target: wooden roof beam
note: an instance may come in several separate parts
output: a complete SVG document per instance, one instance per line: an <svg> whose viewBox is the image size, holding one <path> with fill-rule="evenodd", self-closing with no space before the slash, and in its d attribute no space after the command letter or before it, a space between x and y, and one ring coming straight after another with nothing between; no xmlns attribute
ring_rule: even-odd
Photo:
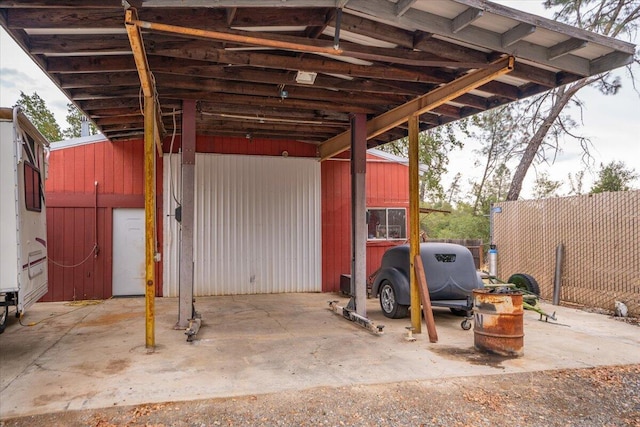
<svg viewBox="0 0 640 427"><path fill-rule="evenodd" d="M380 115L367 122L367 139L373 138L398 125L407 121L409 116L422 114L494 79L498 76L510 72L514 67L514 58L510 56L494 62L490 67L472 72L409 102ZM325 160L348 149L350 145L350 132L346 131L322 143L319 148L319 153L321 160Z"/></svg>
<svg viewBox="0 0 640 427"><path fill-rule="evenodd" d="M388 65L384 67L375 67L353 64L331 59L306 56L302 58L293 56L273 55L262 53L231 52L220 49L192 49L186 44L179 48L149 47L148 51L149 55L162 55L191 60L193 59L215 63L229 64L278 69L285 69L293 71L304 70L312 70L316 72L332 74L339 74L355 77L428 83L444 83L450 81L451 75L444 71L427 68L405 68ZM487 66L486 62L474 62L460 65L466 65L474 67ZM439 66L447 65L452 66L458 65L439 60L430 63Z"/></svg>
<svg viewBox="0 0 640 427"><path fill-rule="evenodd" d="M401 16L405 14L416 2L418 0L399 0L396 4L396 11L395 11L397 16Z"/></svg>
<svg viewBox="0 0 640 427"><path fill-rule="evenodd" d="M564 55L553 60L548 59L548 50L545 46L522 42L516 43L505 49L502 45L502 34L471 25L469 25L455 33L452 31L453 26L452 19L413 8L401 17L396 16L394 4L385 0L352 0L348 7L361 13L374 14L383 22L411 28L452 38L464 43L483 46L484 48L507 54L512 54L524 59L584 76L590 75L590 60L585 58L572 55ZM484 9L487 14L493 5L483 3L478 8ZM617 41L607 39L606 43L612 45ZM574 29L573 33L588 33L578 31ZM597 38L593 35L589 35L593 41ZM464 4L474 4L474 1L469 1ZM541 24L544 19L540 19ZM500 15L499 11L495 12Z"/></svg>
<svg viewBox="0 0 640 427"><path fill-rule="evenodd" d="M521 23L501 34L501 45L506 48L518 42L526 37L531 34L535 32L537 27L533 25L524 23Z"/></svg>
<svg viewBox="0 0 640 427"><path fill-rule="evenodd" d="M312 110L331 111L345 113L360 113L371 114L376 112L376 109L370 105L362 105L331 101L312 101L288 98L283 100L275 97L267 98L248 95L242 95L219 93L214 93L203 91L177 91L163 92L161 89L160 97L164 99L195 99L201 101L205 101L227 103L242 105L248 105L291 108L305 110Z"/></svg>
<svg viewBox="0 0 640 427"><path fill-rule="evenodd" d="M277 119L279 118L292 120L296 119L305 120L317 120L339 124L349 124L349 115L345 113L329 113L317 110L306 110L287 108L266 107L257 105L245 105L215 102L200 102L198 111L202 113L225 114L247 115L257 118L272 118Z"/></svg>
<svg viewBox="0 0 640 427"><path fill-rule="evenodd" d="M169 69L155 68L155 75L158 80L165 79L176 79L176 75L181 75L192 80L196 76L234 82L245 82L263 84L298 86L302 88L309 88L309 85L300 84L295 81L295 74L288 72L281 72L273 70L259 70L251 68L231 68L215 65L207 67L177 67ZM393 82L386 84L370 80L346 80L324 75L318 75L313 85L316 89L338 90L342 92L363 92L377 94L400 95L419 95L425 93L430 85L421 83L403 82ZM77 84L82 84L82 79L78 79Z"/></svg>
<svg viewBox="0 0 640 427"><path fill-rule="evenodd" d="M140 81L141 88L145 98L152 98L156 108L152 108L156 116L153 120L157 128L157 132L153 132L157 150L159 155L162 155L162 139L166 132L161 119L161 110L156 91L155 83L150 70L140 28L134 23L137 19L137 13L135 9L130 8L125 11L125 26L130 42ZM145 106L145 115L147 110Z"/></svg>
<svg viewBox="0 0 640 427"><path fill-rule="evenodd" d="M170 76L158 74L156 77L158 84L164 91L172 89L202 91L279 98L283 101L288 99L315 100L335 102L338 97L341 102L357 105L365 105L380 106L403 103L409 98L402 96L388 94L358 93L352 93L345 91L340 92L310 87L296 86L286 87L288 95L284 99L280 97L279 90L276 85L228 81L222 81L214 79L183 78L175 79Z"/></svg>
<svg viewBox="0 0 640 427"><path fill-rule="evenodd" d="M398 28L398 27L381 23L358 16L347 13L343 13L341 25L343 30L363 35L391 43L406 48L413 48L414 40L414 36L413 32Z"/></svg>
<svg viewBox="0 0 640 427"><path fill-rule="evenodd" d="M547 58L550 60L555 60L574 51L581 49L587 45L587 41L574 38L571 38L548 48Z"/></svg>
<svg viewBox="0 0 640 427"><path fill-rule="evenodd" d="M458 15L452 20L451 25L451 30L454 34L457 33L465 28L481 17L483 14L483 10L481 9L470 7L463 12Z"/></svg>
<svg viewBox="0 0 640 427"><path fill-rule="evenodd" d="M153 22L138 20L136 16L136 19L132 19L131 23L138 27L161 32L193 37L216 40L226 42L237 43L243 45L266 47L280 49L302 52L316 53L338 55L342 54L342 50L329 46L325 47L296 42L287 41L255 36L236 32L224 32L205 30Z"/></svg>

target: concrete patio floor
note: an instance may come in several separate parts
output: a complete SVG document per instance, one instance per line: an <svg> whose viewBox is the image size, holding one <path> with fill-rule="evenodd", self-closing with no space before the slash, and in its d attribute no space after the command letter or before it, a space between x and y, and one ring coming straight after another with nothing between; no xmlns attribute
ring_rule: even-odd
<svg viewBox="0 0 640 427"><path fill-rule="evenodd" d="M202 314L203 324L196 341L187 344L184 332L172 329L177 319L178 300L174 298L156 298L156 350L150 353L144 347L144 298L111 299L96 305L76 306L65 303L39 303L29 309L20 323L12 316L4 334L0 335L0 419L68 410L246 395L305 389L314 387L371 384L559 369L640 363L640 329L636 326L617 321L606 316L566 307L542 306L547 312L557 311L558 324L540 322L538 313L524 312L524 356L517 358L502 358L476 352L473 347L474 332L461 330L459 318L442 309L434 310L439 339L438 343L429 343L425 326L415 342L405 340L409 319L393 320L384 318L376 300L368 300L368 315L374 322L385 325L384 334L377 337L328 310L327 300L338 300L344 305L348 299L332 294L277 294L197 298L196 308Z"/></svg>

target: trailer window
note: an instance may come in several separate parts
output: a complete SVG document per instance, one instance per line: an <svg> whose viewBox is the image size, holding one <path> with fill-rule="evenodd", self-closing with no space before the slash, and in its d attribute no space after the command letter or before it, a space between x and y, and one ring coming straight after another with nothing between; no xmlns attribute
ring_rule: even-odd
<svg viewBox="0 0 640 427"><path fill-rule="evenodd" d="M367 210L368 240L402 240L406 239L406 210L403 208L372 208Z"/></svg>
<svg viewBox="0 0 640 427"><path fill-rule="evenodd" d="M24 165L25 200L25 205L27 210L41 212L41 202L42 198L40 182L40 173L34 166L29 163L25 162Z"/></svg>

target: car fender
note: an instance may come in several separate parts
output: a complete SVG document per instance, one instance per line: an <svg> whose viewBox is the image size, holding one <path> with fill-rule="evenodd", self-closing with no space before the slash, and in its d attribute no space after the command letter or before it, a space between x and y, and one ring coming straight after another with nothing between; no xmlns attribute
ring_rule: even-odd
<svg viewBox="0 0 640 427"><path fill-rule="evenodd" d="M372 289L372 295L378 296L381 285L386 279L393 284L396 292L396 300L399 305L410 305L411 298L410 297L410 287L408 278L401 270L394 268L388 268L379 272L375 279Z"/></svg>

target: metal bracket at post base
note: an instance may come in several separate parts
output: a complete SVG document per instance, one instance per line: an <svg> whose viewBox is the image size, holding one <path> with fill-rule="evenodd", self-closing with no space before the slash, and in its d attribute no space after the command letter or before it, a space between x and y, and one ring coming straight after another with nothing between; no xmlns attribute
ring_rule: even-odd
<svg viewBox="0 0 640 427"><path fill-rule="evenodd" d="M328 301L329 305L329 309L347 319L353 322L366 329L372 333L376 335L382 335L383 333L384 325L377 325L373 322L365 317L361 316L355 312L353 308L339 306L337 301Z"/></svg>
<svg viewBox="0 0 640 427"><path fill-rule="evenodd" d="M194 315L192 319L189 319L189 325L185 332L187 336L187 342L193 342L201 326L202 322L201 318L201 314L194 311Z"/></svg>

